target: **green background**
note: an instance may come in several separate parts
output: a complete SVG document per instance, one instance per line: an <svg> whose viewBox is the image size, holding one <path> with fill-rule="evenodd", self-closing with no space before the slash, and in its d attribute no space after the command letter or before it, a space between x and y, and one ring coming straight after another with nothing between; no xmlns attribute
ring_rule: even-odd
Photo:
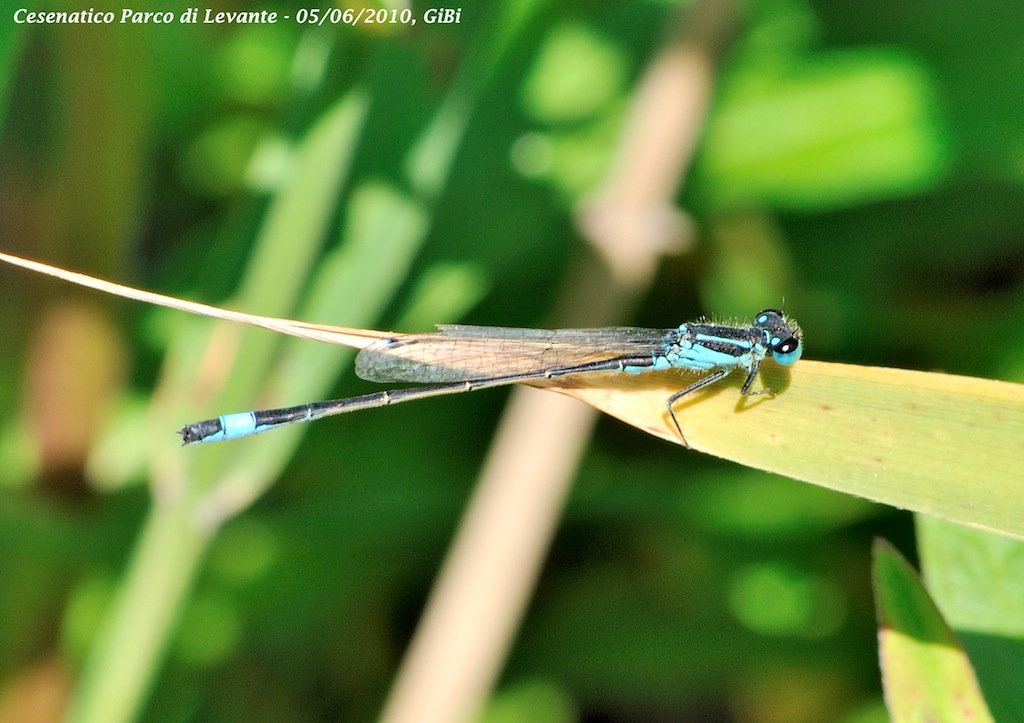
<svg viewBox="0 0 1024 723"><path fill-rule="evenodd" d="M347 188L330 196L321 249L308 251L311 266L345 234L351 190L383 184L418 197L426 234L368 325L414 331L440 321L543 327L557 322L559 289L587 253L571 215L608 173L633 91L658 47L693 8L668 2L564 3L464 3L460 25L368 28L186 25L17 26L9 12L0 18L0 233L3 250L140 287L216 304L233 294L266 227L275 194L303 180L282 173L290 154L344 98L359 94L367 110L353 135ZM653 288L628 323L665 328L705 313L739 317L781 303L806 331L806 357L1024 381L1024 125L1024 8L1014 4L771 1L733 6L734 34L717 70L714 99L679 206L693 216L693 246L662 263ZM894 510L693 454L603 418L583 463L550 556L488 711L493 721L884 721L869 571L871 537L882 534L913 556L912 519ZM335 418L313 425L276 483L249 509L225 525L208 552L141 717L149 721L372 720L379 709L474 483L506 393L490 391ZM133 552L151 497L129 429L145 414L177 316L5 268L0 271L0 714L17 721L34 693L59 711ZM408 171L415 147L442 154L451 141L450 168L424 181ZM209 399L184 411L154 444L177 445L172 426L227 411ZM338 397L374 389L347 370L332 390ZM279 291L266 284L247 298L272 298ZM368 252L367 269L393 251Z"/></svg>

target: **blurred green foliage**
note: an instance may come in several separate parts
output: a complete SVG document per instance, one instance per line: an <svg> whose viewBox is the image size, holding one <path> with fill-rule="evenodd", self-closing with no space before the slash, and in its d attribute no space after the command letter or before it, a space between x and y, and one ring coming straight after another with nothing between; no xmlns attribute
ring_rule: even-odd
<svg viewBox="0 0 1024 723"><path fill-rule="evenodd" d="M297 26L23 26L0 18L0 202L4 250L165 293L219 304L235 290L274 192L287 185L290 150L343 96L363 92L369 104L350 173L357 183L385 182L426 199L429 233L376 326L421 329L480 299L466 317L473 322L523 326L550 325L560 284L584 251L569 222L575 204L607 171L631 92L680 6L654 2L544 4L521 1L464 4L461 25L341 29ZM773 0L748 4L728 54L692 175L678 202L695 216L697 247L666 264L635 323L668 327L704 313L739 317L783 302L806 330L807 357L1024 380L1024 157L1023 6L1003 2L982 10L951 1L910 5L874 0L853 4ZM702 720L764 721L883 720L869 577L869 539L879 533L912 551L910 518L892 510L697 456L605 419L582 468L545 572L486 719L551 721ZM340 417L311 428L277 485L216 537L145 711L146 721L371 720L376 715L472 485L505 395L489 392ZM0 713L55 673L44 664L57 658L72 678L131 552L150 497L140 474L86 472L87 453L51 464L37 437L40 425L62 430L40 390L56 390L72 426L114 431L147 407L169 332L167 313L81 292L4 268L0 378ZM99 310L130 363L101 410L76 407L73 391L37 375L38 327L67 304ZM445 178L430 177L413 148L433 122L454 153ZM454 87L469 111L464 130L436 115ZM347 373L333 390L339 397L370 388ZM349 223L338 201L326 245ZM233 410L196 407L195 418Z"/></svg>

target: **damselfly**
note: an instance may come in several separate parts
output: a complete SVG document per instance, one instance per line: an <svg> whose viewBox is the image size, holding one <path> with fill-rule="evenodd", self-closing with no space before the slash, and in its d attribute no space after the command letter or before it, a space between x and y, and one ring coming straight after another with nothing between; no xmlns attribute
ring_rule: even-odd
<svg viewBox="0 0 1024 723"><path fill-rule="evenodd" d="M668 369L710 373L666 398L667 411L684 444L685 440L673 407L681 398L721 380L737 368L747 373L741 388L742 395L773 394L772 389L750 390L764 358L770 357L783 366L793 365L802 354L802 333L798 326L779 311L770 309L758 313L752 325L714 323L702 320L670 329L650 329L626 327L548 330L442 324L434 334L390 334L361 349L355 361L357 375L373 382L412 382L426 385L382 391L359 396L276 409L230 414L190 424L179 430L184 444L212 442L239 438L287 425L353 411L384 406L417 399L518 383L600 372L636 374Z"/></svg>
<svg viewBox="0 0 1024 723"><path fill-rule="evenodd" d="M421 383L425 386L382 391L361 396L276 409L231 414L187 425L179 431L185 444L235 439L289 424L315 420L321 417L429 397L523 382L527 383L595 373L639 374L660 370L675 369L708 374L666 398L667 411L683 443L687 443L673 407L681 398L717 382L738 368L747 372L741 388L742 395L775 394L771 389L750 390L766 356L787 367L802 356L802 334L797 324L772 308L759 313L751 325L707 321L703 319L671 329L609 328L559 330L555 331L478 326L442 325L432 334L403 334L333 326L248 314L146 291L0 252L1 261L107 293L218 319L255 326L298 337L357 348L356 373L368 381Z"/></svg>

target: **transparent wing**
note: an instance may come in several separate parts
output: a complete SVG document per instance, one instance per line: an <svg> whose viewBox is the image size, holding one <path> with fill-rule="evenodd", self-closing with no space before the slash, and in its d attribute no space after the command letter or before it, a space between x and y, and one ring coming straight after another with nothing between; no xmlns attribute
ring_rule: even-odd
<svg viewBox="0 0 1024 723"><path fill-rule="evenodd" d="M363 379L379 382L403 381L425 383L444 383L512 374L526 374L568 367L625 356L641 356L660 353L678 335L678 331L622 327L583 329L546 330L464 325L440 325L437 333L398 335L380 340L360 351L355 362L356 373Z"/></svg>

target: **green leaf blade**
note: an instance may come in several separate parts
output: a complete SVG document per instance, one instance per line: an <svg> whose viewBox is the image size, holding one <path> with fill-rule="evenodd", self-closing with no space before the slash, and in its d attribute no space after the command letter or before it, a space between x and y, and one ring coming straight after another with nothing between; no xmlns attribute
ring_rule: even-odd
<svg viewBox="0 0 1024 723"><path fill-rule="evenodd" d="M970 662L915 572L896 550L883 541L876 541L874 548L874 581L879 629L880 659L887 705L893 721L974 721L980 723L993 720L981 693Z"/></svg>

